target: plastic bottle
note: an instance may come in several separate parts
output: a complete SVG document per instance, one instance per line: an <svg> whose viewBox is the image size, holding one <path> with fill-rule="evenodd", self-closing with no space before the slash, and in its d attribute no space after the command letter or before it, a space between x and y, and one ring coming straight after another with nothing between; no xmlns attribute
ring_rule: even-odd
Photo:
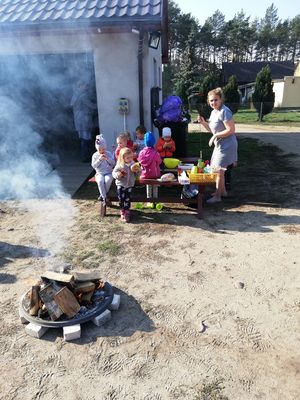
<svg viewBox="0 0 300 400"><path fill-rule="evenodd" d="M202 149L200 152L200 156L198 160L197 165L198 169L201 169L202 168L201 163L202 165Z"/></svg>

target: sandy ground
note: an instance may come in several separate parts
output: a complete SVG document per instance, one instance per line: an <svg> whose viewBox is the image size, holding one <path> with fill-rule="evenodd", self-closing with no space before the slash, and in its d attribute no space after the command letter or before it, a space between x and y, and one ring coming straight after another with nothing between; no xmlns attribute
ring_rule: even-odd
<svg viewBox="0 0 300 400"><path fill-rule="evenodd" d="M300 386L299 313L300 309L299 250L300 217L298 181L293 201L288 201L280 208L261 203L232 206L225 201L223 206L205 208L204 220L197 220L193 212L180 208L162 213L135 211L133 223L124 225L118 221L118 210L112 207L104 221L99 221L96 202L72 200L69 206L78 213L72 217L72 225L65 229L47 213L41 214L46 204L37 209L34 203L1 202L0 207L1 260L0 265L1 310L0 317L0 400L46 399L95 400L228 399L232 400L275 399L295 400L299 398ZM18 318L18 305L20 297L47 266L49 237L42 237L43 228L50 232L54 220L54 240L65 238L64 259L77 268L101 268L103 277L116 287L115 291L121 294L121 308L113 313L112 320L101 328L89 323L82 325L82 338L72 343L64 343L61 329L50 329L40 341L28 336ZM57 211L59 207L53 202L49 207Z"/></svg>

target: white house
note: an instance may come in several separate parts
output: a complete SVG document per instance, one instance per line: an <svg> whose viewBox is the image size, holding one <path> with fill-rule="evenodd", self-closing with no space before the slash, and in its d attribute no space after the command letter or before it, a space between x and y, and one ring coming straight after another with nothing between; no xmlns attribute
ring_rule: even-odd
<svg viewBox="0 0 300 400"><path fill-rule="evenodd" d="M10 75L26 74L9 86L16 87L30 79L33 84L39 82L39 92L42 99L43 86L50 92L53 102L60 88L65 90L57 96L64 105L68 104L71 87L76 79L85 78L90 71L86 66L91 67L97 99L100 132L104 133L110 147L114 144L116 136L125 127L132 132L138 124L142 124L155 131L151 119L151 89L162 87L162 63L167 61L167 0L11 0L0 0L0 88L5 86L10 65L14 64L15 68L14 73ZM120 99L126 98L129 103L129 112L125 115L119 112ZM40 110L45 110L44 100L41 100ZM65 72L61 75L56 75L58 69ZM56 120L56 110L51 120ZM55 67L51 66L51 61L55 60ZM38 78L34 77L38 69ZM8 64L6 60L14 60ZM5 92L9 96L9 89ZM154 43L150 43L151 38Z"/></svg>
<svg viewBox="0 0 300 400"><path fill-rule="evenodd" d="M273 90L275 94L275 99L274 106L275 108L298 109L300 108L300 61L297 65L293 76L284 76L284 79L273 80Z"/></svg>

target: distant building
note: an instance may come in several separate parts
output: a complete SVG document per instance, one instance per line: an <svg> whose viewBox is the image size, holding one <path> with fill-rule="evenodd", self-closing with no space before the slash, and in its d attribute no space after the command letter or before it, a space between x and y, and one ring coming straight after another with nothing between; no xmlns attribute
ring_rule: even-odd
<svg viewBox="0 0 300 400"><path fill-rule="evenodd" d="M300 62L296 68L292 61L284 61L282 62L267 62L223 63L222 68L223 83L226 84L231 75L235 75L239 86L239 90L241 94L242 102L245 104L250 102L254 89L257 74L266 66L269 65L273 83L273 89L275 96L274 108L300 108Z"/></svg>
<svg viewBox="0 0 300 400"><path fill-rule="evenodd" d="M295 66L292 61L272 62L262 61L264 62L242 62L230 63L226 62L222 63L222 76L224 85L227 83L230 76L235 75L237 80L238 85L245 85L250 83L255 82L257 74L261 71L261 69L269 65L271 72L272 79L281 79L285 76L289 76L294 74Z"/></svg>
<svg viewBox="0 0 300 400"><path fill-rule="evenodd" d="M293 75L291 76L286 76L282 79L273 80L273 90L275 93L275 101L274 106L275 108L300 109L300 61L297 66Z"/></svg>

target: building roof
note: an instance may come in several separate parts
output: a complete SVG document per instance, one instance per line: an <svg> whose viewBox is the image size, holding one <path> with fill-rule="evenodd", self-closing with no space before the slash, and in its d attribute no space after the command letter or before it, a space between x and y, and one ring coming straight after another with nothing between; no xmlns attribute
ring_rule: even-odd
<svg viewBox="0 0 300 400"><path fill-rule="evenodd" d="M262 62L251 62L223 63L222 66L224 83L227 83L230 76L235 75L237 79L239 85L250 83L255 81L257 75L265 65L266 67L268 64L271 70L272 79L281 79L285 76L291 76L294 74L295 66L293 62L291 61L274 62L268 61L264 61Z"/></svg>
<svg viewBox="0 0 300 400"><path fill-rule="evenodd" d="M163 13L163 2L166 0L0 0L0 29L10 29L24 27L38 28L38 27L70 25L74 24L94 26L103 24L104 25L124 24L135 21L140 22L158 23L161 24Z"/></svg>

